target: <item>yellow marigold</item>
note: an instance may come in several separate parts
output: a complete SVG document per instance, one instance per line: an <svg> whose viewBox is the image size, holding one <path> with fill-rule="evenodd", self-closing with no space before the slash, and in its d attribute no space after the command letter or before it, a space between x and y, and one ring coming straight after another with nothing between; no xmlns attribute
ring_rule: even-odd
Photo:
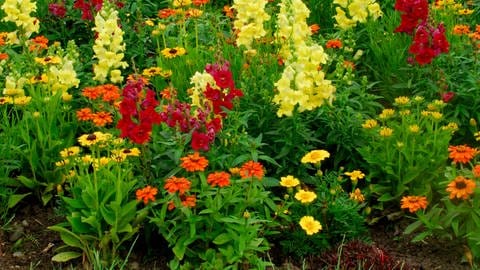
<svg viewBox="0 0 480 270"><path fill-rule="evenodd" d="M393 133L393 129L386 127L382 127L379 132L380 136L385 137L390 137Z"/></svg>
<svg viewBox="0 0 480 270"><path fill-rule="evenodd" d="M369 119L365 121L362 125L362 127L366 129L370 129L375 127L379 124L378 123L375 119Z"/></svg>
<svg viewBox="0 0 480 270"><path fill-rule="evenodd" d="M301 162L304 163L313 163L315 164L320 162L324 160L329 157L330 157L330 153L328 151L324 150L315 150L311 151L302 157Z"/></svg>
<svg viewBox="0 0 480 270"><path fill-rule="evenodd" d="M355 170L351 172L346 172L345 175L349 176L349 178L353 181L357 181L364 178L365 176L365 174L359 170Z"/></svg>
<svg viewBox="0 0 480 270"><path fill-rule="evenodd" d="M295 198L301 202L304 203L310 203L314 201L317 197L317 196L314 192L308 191L306 191L302 189L295 194Z"/></svg>
<svg viewBox="0 0 480 270"><path fill-rule="evenodd" d="M305 230L306 234L308 235L312 235L319 232L321 229L322 231L322 226L320 222L314 219L314 217L310 216L304 216L300 219L299 223L302 229Z"/></svg>
<svg viewBox="0 0 480 270"><path fill-rule="evenodd" d="M298 179L291 175L289 175L285 177L281 177L280 185L284 187L291 188L289 187L294 187L300 184L300 181Z"/></svg>

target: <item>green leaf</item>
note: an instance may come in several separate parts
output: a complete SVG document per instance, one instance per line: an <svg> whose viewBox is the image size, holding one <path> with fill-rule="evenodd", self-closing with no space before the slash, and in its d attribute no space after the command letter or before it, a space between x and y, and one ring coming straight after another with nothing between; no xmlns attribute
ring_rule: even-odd
<svg viewBox="0 0 480 270"><path fill-rule="evenodd" d="M74 233L67 229L56 225L52 226L49 226L48 229L59 232L61 238L64 243L70 246L79 248L83 250L84 246L80 237Z"/></svg>
<svg viewBox="0 0 480 270"><path fill-rule="evenodd" d="M31 192L23 194L14 194L9 196L8 204L8 208L12 208L22 200L22 199L31 194Z"/></svg>
<svg viewBox="0 0 480 270"><path fill-rule="evenodd" d="M38 186L39 186L38 182L32 179L31 179L21 175L16 178L24 185L24 186L30 189L34 189Z"/></svg>
<svg viewBox="0 0 480 270"><path fill-rule="evenodd" d="M64 252L54 255L51 260L55 262L66 262L73 259L80 257L82 254L82 253L70 251L66 252Z"/></svg>
<svg viewBox="0 0 480 270"><path fill-rule="evenodd" d="M42 202L44 206L52 199L53 195L50 193L45 193L47 194L42 194L41 198L42 200Z"/></svg>
<svg viewBox="0 0 480 270"><path fill-rule="evenodd" d="M230 241L231 239L231 238L228 233L223 233L219 235L213 240L213 241L214 244L218 245L222 245Z"/></svg>

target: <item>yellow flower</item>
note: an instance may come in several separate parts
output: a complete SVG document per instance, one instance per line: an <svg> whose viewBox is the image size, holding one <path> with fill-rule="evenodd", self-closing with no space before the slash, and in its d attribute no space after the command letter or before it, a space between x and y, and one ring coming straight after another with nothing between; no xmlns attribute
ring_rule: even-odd
<svg viewBox="0 0 480 270"><path fill-rule="evenodd" d="M305 230L306 234L308 235L312 235L319 232L321 229L322 231L322 226L320 222L314 219L314 217L310 216L304 216L300 219L299 223L302 229Z"/></svg>
<svg viewBox="0 0 480 270"><path fill-rule="evenodd" d="M66 148L61 151L60 150L60 155L63 159L64 158L70 157L78 155L80 151L80 147L76 146L71 147L67 148Z"/></svg>
<svg viewBox="0 0 480 270"><path fill-rule="evenodd" d="M60 161L55 162L55 164L57 167L61 167L66 165L69 164L69 160L65 159Z"/></svg>
<svg viewBox="0 0 480 270"><path fill-rule="evenodd" d="M400 96L394 99L394 103L397 105L405 105L409 103L410 101L410 99L406 96Z"/></svg>
<svg viewBox="0 0 480 270"><path fill-rule="evenodd" d="M355 191L350 193L350 199L351 199L357 202L364 202L365 198L360 189L358 188L357 188L354 190Z"/></svg>
<svg viewBox="0 0 480 270"><path fill-rule="evenodd" d="M379 132L380 136L385 137L390 137L393 133L393 129L386 127L382 127Z"/></svg>
<svg viewBox="0 0 480 270"><path fill-rule="evenodd" d="M384 119L386 119L394 115L395 113L396 112L392 109L383 109L382 113L379 116L379 118Z"/></svg>
<svg viewBox="0 0 480 270"><path fill-rule="evenodd" d="M46 56L48 57L38 58L40 57L35 57L35 62L39 63L43 65L54 64L59 64L61 62L61 58L57 56L50 56L52 57Z"/></svg>
<svg viewBox="0 0 480 270"><path fill-rule="evenodd" d="M442 113L435 111L433 112L431 112L430 116L435 119L437 120L442 119L443 115Z"/></svg>
<svg viewBox="0 0 480 270"><path fill-rule="evenodd" d="M300 181L296 178L291 175L289 175L285 177L281 177L280 185L284 187L290 188L288 187L294 187L300 184Z"/></svg>
<svg viewBox="0 0 480 270"><path fill-rule="evenodd" d="M178 47L174 47L176 48L166 48L161 51L161 52L164 57L169 59L186 54L186 50L184 48Z"/></svg>
<svg viewBox="0 0 480 270"><path fill-rule="evenodd" d="M176 7L180 7L187 6L191 4L191 0L174 0L173 2L173 6Z"/></svg>
<svg viewBox="0 0 480 270"><path fill-rule="evenodd" d="M96 132L89 134L85 134L79 137L78 140L81 146L90 146L103 142L107 141L111 136L111 134L104 133L100 132Z"/></svg>
<svg viewBox="0 0 480 270"><path fill-rule="evenodd" d="M365 121L362 125L362 127L366 129L370 129L375 127L379 124L378 123L375 119L369 119Z"/></svg>
<svg viewBox="0 0 480 270"><path fill-rule="evenodd" d="M326 159L326 158L330 157L330 153L328 151L324 150L313 150L302 157L301 162L304 163L318 163Z"/></svg>
<svg viewBox="0 0 480 270"><path fill-rule="evenodd" d="M317 196L314 192L308 191L306 191L302 189L295 194L295 198L303 203L309 203L314 201L317 197Z"/></svg>
<svg viewBox="0 0 480 270"><path fill-rule="evenodd" d="M21 106L29 104L32 98L33 97L27 96L20 96L22 97L17 97L13 99L13 103L16 105L20 105Z"/></svg>
<svg viewBox="0 0 480 270"><path fill-rule="evenodd" d="M410 125L409 127L409 131L413 133L418 133L420 131L420 127L417 125Z"/></svg>
<svg viewBox="0 0 480 270"><path fill-rule="evenodd" d="M351 172L346 172L345 175L349 176L352 181L358 181L359 179L363 179L365 176L365 174L359 170L355 170Z"/></svg>

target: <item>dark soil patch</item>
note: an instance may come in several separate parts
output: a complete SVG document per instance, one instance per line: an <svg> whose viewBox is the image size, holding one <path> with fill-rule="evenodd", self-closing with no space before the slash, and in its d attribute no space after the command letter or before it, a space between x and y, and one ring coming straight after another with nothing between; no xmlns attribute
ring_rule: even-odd
<svg viewBox="0 0 480 270"><path fill-rule="evenodd" d="M55 249L63 244L57 233L48 230L47 227L58 223L62 221L62 217L51 208L34 205L29 205L18 209L13 219L7 224L1 227L5 229L0 232L0 265L5 269L72 269L71 265L52 263L51 258L55 253ZM398 222L383 221L378 223L370 228L372 242L367 248L363 247L366 253L372 251L382 260L386 258L403 267L396 267L391 269L440 270L465 270L470 269L467 263L462 262L463 250L462 244L454 241L444 241L437 239L429 239L423 243L410 243L411 236L406 236L402 234L404 228L408 225L406 221ZM156 239L154 245L144 242L140 236L129 259L128 268L134 270L138 269L161 270L168 269L167 264L171 256L162 239ZM273 248L268 254L278 266L274 269L302 269L302 265L307 269L326 269L325 259L327 255L323 254L307 259L303 262L293 261ZM370 269L389 269L382 266L377 266ZM82 265L79 260L74 265ZM334 248L330 254L335 254Z"/></svg>

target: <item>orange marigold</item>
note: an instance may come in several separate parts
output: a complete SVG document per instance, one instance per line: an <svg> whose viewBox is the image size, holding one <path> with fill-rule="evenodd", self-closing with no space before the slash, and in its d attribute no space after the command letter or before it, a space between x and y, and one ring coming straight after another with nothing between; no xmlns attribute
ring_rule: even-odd
<svg viewBox="0 0 480 270"><path fill-rule="evenodd" d="M32 51L36 50L47 49L49 40L46 37L42 36L37 36L34 38L30 40L34 43L33 44L29 46L29 50Z"/></svg>
<svg viewBox="0 0 480 270"><path fill-rule="evenodd" d="M152 187L148 185L148 186L145 187L136 191L136 197L138 201L143 201L145 205L151 200L152 202L155 201L155 196L158 192L158 189L154 187Z"/></svg>
<svg viewBox="0 0 480 270"><path fill-rule="evenodd" d="M450 193L450 199L458 198L459 199L468 199L469 196L474 193L475 187L476 187L476 183L472 180L464 177L465 176L457 176L453 181L449 183L446 189L446 191Z"/></svg>
<svg viewBox="0 0 480 270"><path fill-rule="evenodd" d="M460 145L456 146L449 146L448 150L449 152L449 158L451 158L452 159L454 163L461 163L465 164L469 162L477 154L477 150L474 148L470 147L466 145Z"/></svg>
<svg viewBox="0 0 480 270"><path fill-rule="evenodd" d="M116 86L112 84L105 84L107 85L99 86L103 89L101 90L102 98L105 102L112 102L117 101L121 97L119 88Z"/></svg>
<svg viewBox="0 0 480 270"><path fill-rule="evenodd" d="M187 179L182 177L177 178L174 175L166 180L164 187L169 193L174 193L178 191L179 192L182 196L185 192L189 190L191 186L191 182Z"/></svg>
<svg viewBox="0 0 480 270"><path fill-rule="evenodd" d="M426 197L424 196L404 196L401 200L401 209L408 209L410 213L414 213L420 209L426 209L428 203Z"/></svg>
<svg viewBox="0 0 480 270"><path fill-rule="evenodd" d="M261 180L263 178L265 171L264 173L264 168L262 164L258 162L253 161L249 161L244 164L243 164L241 168L240 173L241 178L246 178L255 177L259 179L257 180Z"/></svg>
<svg viewBox="0 0 480 270"><path fill-rule="evenodd" d="M341 48L343 45L341 41L342 40L336 39L331 39L333 40L328 40L326 44L326 48Z"/></svg>
<svg viewBox="0 0 480 270"><path fill-rule="evenodd" d="M182 164L181 162L181 167L185 169L186 171L191 172L200 171L204 171L205 169L208 165L208 160L197 152L194 153L189 155L181 158Z"/></svg>
<svg viewBox="0 0 480 270"><path fill-rule="evenodd" d="M92 119L93 114L91 109L89 108L82 108L76 112L77 119L81 121L88 121Z"/></svg>
<svg viewBox="0 0 480 270"><path fill-rule="evenodd" d="M182 196L182 200L181 202L183 206L192 208L196 206L196 195L192 195L188 196Z"/></svg>
<svg viewBox="0 0 480 270"><path fill-rule="evenodd" d="M214 187L218 185L220 187L224 187L229 185L230 183L230 174L226 172L213 172L215 173L210 173L207 178L207 183Z"/></svg>

